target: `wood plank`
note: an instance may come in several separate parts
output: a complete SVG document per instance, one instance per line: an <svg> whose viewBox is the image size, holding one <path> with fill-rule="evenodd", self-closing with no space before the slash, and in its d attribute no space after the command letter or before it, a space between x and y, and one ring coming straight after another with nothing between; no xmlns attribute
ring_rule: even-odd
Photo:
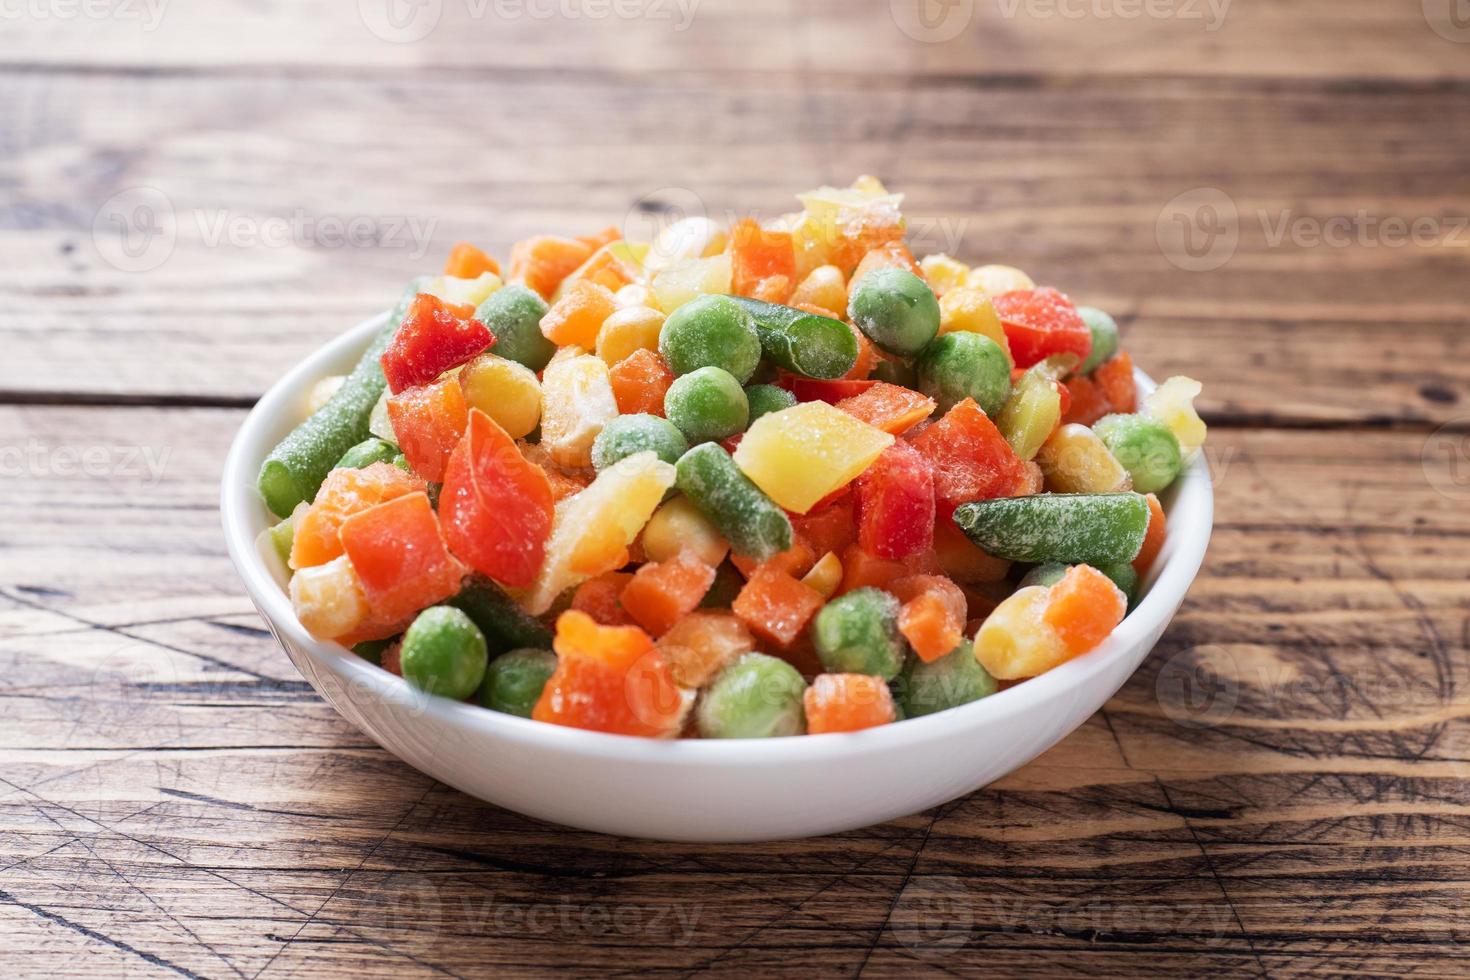
<svg viewBox="0 0 1470 980"><path fill-rule="evenodd" d="M1161 375L1186 372L1205 381L1204 409L1216 417L1263 421L1443 423L1461 418L1470 389L1466 310L1458 288L1470 230L1461 226L1470 178L1461 163L1470 151L1470 105L1456 91L1254 90L1227 83L1118 81L1003 91L949 84L900 91L829 79L797 92L777 80L757 81L753 91L705 77L677 90L645 81L506 80L489 133L462 123L482 111L483 84L469 79L173 79L11 76L15 96L0 112L17 141L0 170L15 186L15 205L0 211L0 337L8 363L0 397L28 400L85 397L248 403L300 356L390 302L410 274L432 268L454 240L470 237L503 256L513 240L536 231L583 232L612 223L646 236L664 219L639 207L699 208L716 217L788 210L794 190L873 169L905 191L915 249L1017 264L1084 301L1117 311L1140 365ZM1236 203L1238 245L1222 268L1201 272L1171 265L1155 234L1178 193L1218 186ZM112 194L142 184L166 193L179 235L159 267L130 272L112 225L94 238L94 219ZM1332 247L1275 235L1283 219L1321 223L1364 210L1375 221L1390 217L1437 221L1438 245ZM385 239L380 246L334 247L327 222L362 218ZM385 130L424 150L411 167L380 140ZM287 222L285 246L260 244L270 219ZM145 156L117 156L129 139L151 147ZM379 121L371 131L350 122L366 111Z"/></svg>
<svg viewBox="0 0 1470 980"><path fill-rule="evenodd" d="M0 45L0 62L29 65L144 70L414 71L419 70L538 71L790 73L799 78L818 71L898 78L927 75L1006 76L1047 73L1336 78L1344 72L1343 50L1355 52L1350 69L1357 76L1409 80L1466 78L1467 63L1448 7L1353 0L1294 0L1269 5L1215 0L1133 3L1124 0L979 2L968 0L925 9L911 0L861 6L834 0L794 4L778 0L524 0L453 0L399 10L395 28L384 5L226 1L205 7L154 2L101 5L102 16L48 15L9 18Z"/></svg>
<svg viewBox="0 0 1470 980"><path fill-rule="evenodd" d="M41 467L14 490L0 527L9 562L0 589L0 678L8 723L0 761L0 904L21 972L57 953L99 950L96 962L120 969L171 965L197 974L526 973L555 968L580 977L609 971L879 975L933 968L962 975L1019 973L1048 956L1091 972L1253 975L1382 967L1454 975L1467 955L1465 847L1470 846L1470 710L1465 673L1469 514L1454 502L1449 461L1423 463L1424 436L1411 432L1214 431L1218 520L1206 567L1159 647L1103 712L1034 763L964 800L884 826L803 843L720 847L620 841L539 824L437 786L368 744L309 692L239 598L212 513L220 458L240 411L24 407L0 415L0 446L28 436L50 447L172 446L161 474L122 468L90 475Z"/></svg>

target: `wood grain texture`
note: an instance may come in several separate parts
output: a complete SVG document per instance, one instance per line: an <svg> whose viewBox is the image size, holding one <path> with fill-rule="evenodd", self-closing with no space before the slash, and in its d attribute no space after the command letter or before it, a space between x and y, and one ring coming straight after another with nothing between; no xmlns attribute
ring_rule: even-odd
<svg viewBox="0 0 1470 980"><path fill-rule="evenodd" d="M175 0L151 31L141 3L67 20L51 4L3 21L0 44L0 476L0 968L7 974L224 977L611 976L1465 976L1470 947L1470 422L1466 292L1470 47L1434 32L1440 5L1356 0L1234 1L1211 31L1209 5L1181 2L1135 18L1122 0L1074 16L1030 0L932 6L971 19L955 39L921 44L898 26L913 4L703 0L682 32L645 2L635 18L535 17L453 0L425 40L396 44L372 36L354 4ZM1157 650L1104 710L1036 762L971 796L893 823L811 841L735 846L662 845L569 831L498 810L438 785L377 749L311 692L262 627L227 560L216 513L220 462L245 407L299 357L390 302L399 285L467 237L502 255L518 237L618 225L643 235L681 212L779 214L795 190L867 171L905 192L915 249L1016 264L1119 316L1126 346L1155 377L1184 372L1204 380L1218 518L1205 569ZM161 262L149 238L130 256L110 219L143 204L178 235ZM1421 241L1394 244L1382 221L1429 222ZM352 219L365 219L365 241L334 240ZM1348 218L1345 245L1312 238Z"/></svg>

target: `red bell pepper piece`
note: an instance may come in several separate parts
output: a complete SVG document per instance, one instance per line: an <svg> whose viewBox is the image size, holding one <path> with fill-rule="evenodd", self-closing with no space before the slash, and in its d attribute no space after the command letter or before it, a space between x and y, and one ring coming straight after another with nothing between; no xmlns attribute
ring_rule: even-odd
<svg viewBox="0 0 1470 980"><path fill-rule="evenodd" d="M467 306L446 304L431 294L421 293L416 296L407 313L381 357L381 364L390 392L397 394L409 387L431 383L445 371L469 360L493 346L494 337L486 326L473 318L473 309Z"/></svg>
<svg viewBox="0 0 1470 980"><path fill-rule="evenodd" d="M953 407L945 416L925 428L912 438L912 446L926 457L933 468L938 518L947 520L952 517L954 509L962 503L1013 495L1026 476L1025 467L998 429L972 399L967 398Z"/></svg>
<svg viewBox="0 0 1470 980"><path fill-rule="evenodd" d="M793 375L786 378L780 386L788 388L800 403L819 400L835 405L842 400L854 397L867 391L880 383L874 380L860 379L847 379L825 380L807 378Z"/></svg>
<svg viewBox="0 0 1470 980"><path fill-rule="evenodd" d="M519 588L532 584L542 564L555 513L552 487L545 472L523 457L513 439L485 413L475 408L469 414L468 430L449 456L439 502L439 513L451 551L478 571L503 584Z"/></svg>
<svg viewBox="0 0 1470 980"><path fill-rule="evenodd" d="M409 388L389 398L387 405L388 415L400 448L413 472L431 482L438 482L442 479L449 456L464 434L468 423L467 409L461 388L456 378L448 377L437 383Z"/></svg>
<svg viewBox="0 0 1470 980"><path fill-rule="evenodd" d="M909 444L898 440L882 453L856 481L859 542L864 550L880 558L895 560L927 550L932 546L935 522L935 485L933 468L927 459Z"/></svg>
<svg viewBox="0 0 1470 980"><path fill-rule="evenodd" d="M1053 354L1071 352L1085 360L1091 349L1091 332L1071 302L1064 294L1049 286L1035 289L1009 292L993 298L993 305L1000 318L1016 367L1024 369Z"/></svg>

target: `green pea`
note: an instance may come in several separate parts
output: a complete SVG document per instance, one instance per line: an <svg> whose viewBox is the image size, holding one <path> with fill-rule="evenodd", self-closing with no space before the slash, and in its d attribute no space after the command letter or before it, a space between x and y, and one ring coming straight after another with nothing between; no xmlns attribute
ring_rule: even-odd
<svg viewBox="0 0 1470 980"><path fill-rule="evenodd" d="M761 416L793 407L797 402L795 396L788 390L769 384L748 385L745 389L750 415L749 422L753 424Z"/></svg>
<svg viewBox="0 0 1470 980"><path fill-rule="evenodd" d="M840 320L781 305L740 297L731 297L754 315L764 357L770 362L793 373L819 379L839 379L853 369L859 354L858 341L851 328Z"/></svg>
<svg viewBox="0 0 1470 980"><path fill-rule="evenodd" d="M1037 565L1028 571L1018 584L1017 588L1036 586L1049 587L1059 581L1066 573L1070 566L1066 564L1057 562L1049 562Z"/></svg>
<svg viewBox="0 0 1470 980"><path fill-rule="evenodd" d="M927 663L917 656L910 656L901 675L894 683L898 704L903 707L906 717L920 717L987 697L997 691L998 683L977 660L970 641L966 640L942 657Z"/></svg>
<svg viewBox="0 0 1470 980"><path fill-rule="evenodd" d="M700 602L699 607L726 610L730 608L745 584L745 579L731 563L726 561L717 566L715 580Z"/></svg>
<svg viewBox="0 0 1470 980"><path fill-rule="evenodd" d="M1138 414L1104 416L1092 429L1116 459L1130 474L1134 489L1141 493L1157 493L1172 484L1182 470L1182 453L1177 438L1165 424L1149 416Z"/></svg>
<svg viewBox="0 0 1470 980"><path fill-rule="evenodd" d="M519 648L551 648L553 637L551 630L541 621L527 613L493 581L477 573L469 577L458 594L449 603L468 615L484 634L491 649L501 651Z"/></svg>
<svg viewBox="0 0 1470 980"><path fill-rule="evenodd" d="M1005 353L995 341L979 332L953 331L937 338L925 348L917 360L918 390L938 401L938 411L941 415L966 398L973 398L987 415L994 418L1001 412L1010 393L1010 366Z"/></svg>
<svg viewBox="0 0 1470 980"><path fill-rule="evenodd" d="M899 602L893 595L875 588L864 588L851 591L827 603L817 614L813 621L812 638L819 658L825 669L834 673L862 673L892 679L903 667L906 645L898 629Z"/></svg>
<svg viewBox="0 0 1470 980"><path fill-rule="evenodd" d="M800 673L788 663L778 658L752 652L742 657L723 670L703 694L696 716L699 733L704 738L755 738L799 735L805 732L803 697L806 684Z"/></svg>
<svg viewBox="0 0 1470 980"><path fill-rule="evenodd" d="M404 634L401 655L402 672L405 679L423 691L462 701L475 692L482 682L488 663L486 638L466 613L452 606L434 606L421 611Z"/></svg>
<svg viewBox="0 0 1470 980"><path fill-rule="evenodd" d="M910 363L903 361L880 359L871 372L870 377L875 380L917 390L919 384L917 371Z"/></svg>
<svg viewBox="0 0 1470 980"><path fill-rule="evenodd" d="M679 428L666 419L649 414L619 415L606 424L593 443L591 457L594 468L600 471L638 452L652 451L662 460L672 465L688 450L689 446Z"/></svg>
<svg viewBox="0 0 1470 980"><path fill-rule="evenodd" d="M732 375L742 384L749 380L759 363L762 350L754 318L748 310L728 296L704 294L680 306L669 315L659 333L659 351L675 376L682 376L708 366L718 367Z"/></svg>
<svg viewBox="0 0 1470 980"><path fill-rule="evenodd" d="M711 366L701 368L676 379L665 394L664 410L668 418L687 438L690 443L717 441L744 430L749 423L749 408L745 393L735 377L721 368Z"/></svg>
<svg viewBox="0 0 1470 980"><path fill-rule="evenodd" d="M906 357L915 356L937 336L940 323L940 308L934 293L924 280L905 269L881 268L868 273L854 286L849 301L849 318L872 342L887 352Z"/></svg>
<svg viewBox="0 0 1470 980"><path fill-rule="evenodd" d="M793 528L786 513L742 472L725 449L714 442L694 447L680 459L676 467L676 485L713 524L730 543L734 552L761 561L792 546Z"/></svg>
<svg viewBox="0 0 1470 980"><path fill-rule="evenodd" d="M350 448L337 463L334 469L360 469L377 462L391 462L400 454L397 446L390 442L376 437L372 437Z"/></svg>
<svg viewBox="0 0 1470 980"><path fill-rule="evenodd" d="M548 309L546 302L533 290L518 284L510 284L497 290L484 300L475 311L475 317L488 328L495 338L493 352L498 356L520 363L534 371L541 371L557 350L556 346L541 333L540 322Z"/></svg>
<svg viewBox="0 0 1470 980"><path fill-rule="evenodd" d="M1031 563L1086 563L1096 567L1133 560L1142 545L1149 518L1148 504L1142 494L1128 492L1095 494L1047 494L977 501L961 505L954 513L954 521L976 545L995 557Z"/></svg>
<svg viewBox="0 0 1470 980"><path fill-rule="evenodd" d="M1077 370L1081 373L1086 374L1091 372L1115 354L1119 345L1119 332L1115 320L1103 310L1091 307L1079 307L1077 311L1091 331L1092 343L1090 353Z"/></svg>
<svg viewBox="0 0 1470 980"><path fill-rule="evenodd" d="M1119 562L1101 566L1099 570L1115 583L1125 595L1130 609L1135 605L1138 597L1139 576L1130 562Z"/></svg>
<svg viewBox="0 0 1470 980"><path fill-rule="evenodd" d="M505 653L489 663L477 696L478 702L485 708L526 718L530 717L545 685L556 669L558 659L551 651L539 649L518 649Z"/></svg>

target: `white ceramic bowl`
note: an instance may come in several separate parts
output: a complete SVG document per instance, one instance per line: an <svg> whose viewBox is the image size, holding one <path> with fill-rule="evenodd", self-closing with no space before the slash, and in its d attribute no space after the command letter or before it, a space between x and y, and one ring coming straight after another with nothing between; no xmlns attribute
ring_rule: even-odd
<svg viewBox="0 0 1470 980"><path fill-rule="evenodd" d="M914 813L973 791L1029 762L1073 731L1121 687L1163 633L1201 565L1212 525L1213 491L1202 453L1168 493L1168 538L1136 608L1100 647L1034 679L956 709L863 732L762 740L651 740L589 732L539 723L420 693L402 680L336 645L311 638L294 617L278 560L257 550L256 539L271 519L253 484L267 452L302 418L308 388L321 376L347 372L384 321L383 314L344 334L300 363L265 394L246 419L229 452L223 475L222 516L229 552L254 603L298 670L347 720L409 765L466 793L519 812L574 827L635 837L707 842L771 840L817 835L857 828ZM1143 391L1153 385L1140 373Z"/></svg>

